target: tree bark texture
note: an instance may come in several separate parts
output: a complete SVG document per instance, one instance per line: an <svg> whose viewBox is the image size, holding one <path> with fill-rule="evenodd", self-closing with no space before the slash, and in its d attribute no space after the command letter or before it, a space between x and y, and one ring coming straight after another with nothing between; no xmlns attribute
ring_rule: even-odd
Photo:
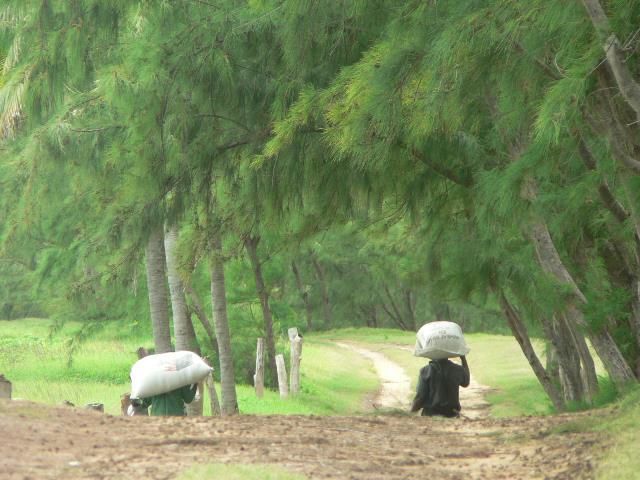
<svg viewBox="0 0 640 480"><path fill-rule="evenodd" d="M238 413L237 395L235 385L235 376L228 319L227 315L226 294L223 253L220 232L216 231L212 236L211 279L211 292L213 308L213 316L219 352L222 404L222 415L234 415Z"/></svg>
<svg viewBox="0 0 640 480"><path fill-rule="evenodd" d="M163 239L163 228L158 226L151 234L148 240L145 255L148 291L152 326L154 339L155 353L165 353L173 350L171 343L170 322L169 317L167 291L166 263Z"/></svg>
<svg viewBox="0 0 640 480"><path fill-rule="evenodd" d="M272 381L268 382L273 385L275 378L276 369L275 356L275 342L273 330L273 320L269 302L269 295L266 289L262 272L260 259L258 258L257 248L260 238L256 237L247 236L244 241L245 248L248 254L252 267L254 275L257 293L261 306L264 321L265 337L267 353L267 363L270 367L266 377Z"/></svg>

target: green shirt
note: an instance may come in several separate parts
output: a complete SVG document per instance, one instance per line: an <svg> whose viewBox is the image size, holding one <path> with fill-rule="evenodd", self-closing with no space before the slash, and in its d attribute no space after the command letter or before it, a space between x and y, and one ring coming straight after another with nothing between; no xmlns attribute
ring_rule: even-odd
<svg viewBox="0 0 640 480"><path fill-rule="evenodd" d="M185 386L166 393L157 395L143 399L142 405L146 408L151 406L151 410L150 414L153 416L185 416L185 403L190 403L196 396L197 384Z"/></svg>

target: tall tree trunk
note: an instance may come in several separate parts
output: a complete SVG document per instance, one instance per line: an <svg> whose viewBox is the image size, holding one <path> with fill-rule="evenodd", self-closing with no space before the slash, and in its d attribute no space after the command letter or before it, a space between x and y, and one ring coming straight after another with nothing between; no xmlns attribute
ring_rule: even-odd
<svg viewBox="0 0 640 480"><path fill-rule="evenodd" d="M211 280L211 292L213 308L213 317L219 351L219 358L221 382L222 415L233 415L239 412L235 384L235 376L228 319L227 315L226 294L224 270L224 264L221 235L219 231L215 231L212 235Z"/></svg>
<svg viewBox="0 0 640 480"><path fill-rule="evenodd" d="M261 237L247 236L243 241L251 263L254 275L257 293L261 304L265 331L265 337L267 352L267 363L269 367L268 377L270 386L275 386L277 378L277 373L275 356L276 356L275 342L273 330L273 321L269 303L269 296L265 286L261 266L260 259L258 258L257 247Z"/></svg>
<svg viewBox="0 0 640 480"><path fill-rule="evenodd" d="M312 253L312 261L316 274L321 286L322 292L323 318L324 317L325 328L330 329L332 326L332 319L330 299L328 286L323 266L320 263Z"/></svg>
<svg viewBox="0 0 640 480"><path fill-rule="evenodd" d="M305 308L307 328L310 332L313 327L312 310L311 301L310 303L308 291L305 287L300 274L299 270L295 261L291 261L291 266L294 276L297 288L299 292L303 302Z"/></svg>
<svg viewBox="0 0 640 480"><path fill-rule="evenodd" d="M540 383L557 410L563 411L566 407L558 390L543 366L533 348L527 330L518 313L508 300L501 290L498 294L500 303L510 328L512 332Z"/></svg>
<svg viewBox="0 0 640 480"><path fill-rule="evenodd" d="M180 276L176 252L178 237L177 225L172 225L165 232L164 244L166 257L167 270L173 317L175 342L176 350L185 350L194 352L200 355L200 349L195 332L187 306L184 287ZM188 416L202 416L203 410L203 382L199 386L199 397L195 400L188 404L186 409Z"/></svg>
<svg viewBox="0 0 640 480"><path fill-rule="evenodd" d="M163 228L160 227L153 230L148 241L145 254L148 292L149 296L150 312L154 339L155 353L163 353L172 351L169 314L168 310L167 285L167 281L165 265L165 254L163 240Z"/></svg>

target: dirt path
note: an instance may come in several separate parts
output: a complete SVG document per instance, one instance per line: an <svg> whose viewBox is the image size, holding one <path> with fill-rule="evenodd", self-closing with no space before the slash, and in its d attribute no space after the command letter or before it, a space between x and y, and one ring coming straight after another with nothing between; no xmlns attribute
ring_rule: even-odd
<svg viewBox="0 0 640 480"><path fill-rule="evenodd" d="M340 342L335 345L349 349L371 360L381 383L381 388L371 403L371 409L376 410L391 409L408 410L414 393L411 389L411 382L404 369L390 360L382 353L365 348L363 346L351 343ZM478 419L488 416L489 405L485 398L486 393L490 391L489 387L478 383L472 375L469 387L460 390L460 399L463 410L463 417L471 419ZM413 349L403 346L396 347L404 351L413 352Z"/></svg>
<svg viewBox="0 0 640 480"><path fill-rule="evenodd" d="M292 416L256 416L180 418L136 417L114 417L96 412L66 407L46 407L21 401L0 401L0 423L3 439L0 443L0 476L3 480L78 479L115 479L132 478L157 480L172 478L191 465L201 463L252 463L275 464L306 475L311 479L345 479L388 480L436 478L453 480L498 479L592 479L592 453L597 439L592 434L576 433L554 434L553 430L572 420L576 416L533 417L504 420L452 420L403 415L342 417Z"/></svg>
<svg viewBox="0 0 640 480"><path fill-rule="evenodd" d="M0 401L0 480L77 479L110 479L133 478L157 480L175 478L178 473L195 464L210 463L275 464L313 479L397 480L430 478L448 480L512 479L525 480L593 479L593 455L600 441L593 433L577 433L564 425L578 418L589 417L589 413L548 417L527 417L499 420L487 418L483 399L484 387L474 384L461 399L466 417L455 419L423 417L403 413L341 417L295 416L258 416L171 418L147 417L116 417L69 407L49 407L21 401ZM372 360L382 380L382 388L374 404L380 408L400 408L406 412L410 396L409 379L401 368L381 354L358 346L346 345Z"/></svg>
<svg viewBox="0 0 640 480"><path fill-rule="evenodd" d="M376 373L380 379L381 386L371 405L373 409L396 409L407 410L410 405L410 380L403 368L391 361L381 353L367 349L357 345L349 343L335 343L339 346L356 352L372 361Z"/></svg>

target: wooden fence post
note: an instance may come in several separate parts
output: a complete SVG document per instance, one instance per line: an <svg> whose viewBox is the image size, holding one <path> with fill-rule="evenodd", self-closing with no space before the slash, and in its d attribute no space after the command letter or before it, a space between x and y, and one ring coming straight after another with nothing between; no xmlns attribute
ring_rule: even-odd
<svg viewBox="0 0 640 480"><path fill-rule="evenodd" d="M12 386L11 382L4 377L4 375L0 374L0 398L11 399L12 397Z"/></svg>
<svg viewBox="0 0 640 480"><path fill-rule="evenodd" d="M256 364L254 378L254 386L256 395L258 398L262 398L264 393L264 338L258 338L257 343Z"/></svg>
<svg viewBox="0 0 640 480"><path fill-rule="evenodd" d="M302 338L298 333L298 329L294 327L288 329L288 334L290 342L290 351L291 355L290 362L290 391L291 395L297 395L300 390L300 365L302 345Z"/></svg>
<svg viewBox="0 0 640 480"><path fill-rule="evenodd" d="M282 398L286 398L288 395L288 388L287 375L284 357L281 353L276 356L276 362L278 381L280 396Z"/></svg>

